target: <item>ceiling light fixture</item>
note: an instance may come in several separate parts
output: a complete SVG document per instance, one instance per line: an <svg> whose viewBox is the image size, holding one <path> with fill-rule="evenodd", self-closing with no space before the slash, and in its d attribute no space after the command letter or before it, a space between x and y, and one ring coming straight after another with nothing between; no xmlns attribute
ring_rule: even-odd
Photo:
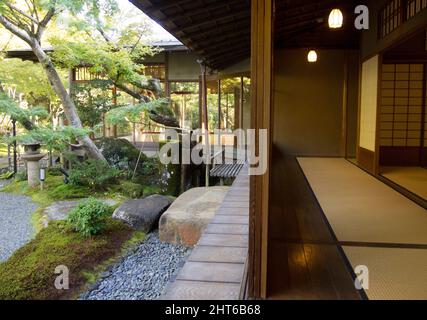
<svg viewBox="0 0 427 320"><path fill-rule="evenodd" d="M329 22L329 27L332 29L338 29L342 27L344 18L343 19L343 14L340 9L333 9L330 14L329 17L328 24Z"/></svg>
<svg viewBox="0 0 427 320"><path fill-rule="evenodd" d="M308 62L313 63L317 62L318 58L317 52L314 50L310 50L307 57L308 61Z"/></svg>

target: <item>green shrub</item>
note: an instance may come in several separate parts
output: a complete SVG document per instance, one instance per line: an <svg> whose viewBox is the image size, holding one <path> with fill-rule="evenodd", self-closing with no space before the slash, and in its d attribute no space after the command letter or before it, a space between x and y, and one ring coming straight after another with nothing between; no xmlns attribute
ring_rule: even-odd
<svg viewBox="0 0 427 320"><path fill-rule="evenodd" d="M55 165L55 166L50 167L47 169L47 173L51 176L63 176L63 173L61 171L61 166L59 166Z"/></svg>
<svg viewBox="0 0 427 320"><path fill-rule="evenodd" d="M137 162L140 151L131 143L125 139L103 138L96 142L98 147L110 165L115 167L119 169L133 171Z"/></svg>
<svg viewBox="0 0 427 320"><path fill-rule="evenodd" d="M74 210L73 209L70 213L67 220L70 225L74 231L78 232L84 236L87 237L98 234L105 227L107 218L112 215L112 211L110 207L101 201L94 198L90 198L80 203Z"/></svg>
<svg viewBox="0 0 427 320"><path fill-rule="evenodd" d="M118 179L121 175L121 171L116 168L110 166L106 163L102 161L93 160L89 160L82 163L75 163L70 173L69 179L71 184L75 186L89 187L93 191L103 191L107 190L110 185L118 184Z"/></svg>
<svg viewBox="0 0 427 320"><path fill-rule="evenodd" d="M27 171L25 170L21 170L17 172L15 176L15 180L19 182L24 181L26 181L28 178Z"/></svg>
<svg viewBox="0 0 427 320"><path fill-rule="evenodd" d="M70 185L63 184L53 189L48 191L48 194L51 199L58 200L77 199L81 198L85 198L90 194L90 190L86 187L82 187L78 186Z"/></svg>
<svg viewBox="0 0 427 320"><path fill-rule="evenodd" d="M135 175L135 182L146 185L158 183L160 179L160 163L158 158L149 158L131 143L125 139L103 138L95 142L110 165L124 172L124 176L126 179L130 179Z"/></svg>
<svg viewBox="0 0 427 320"><path fill-rule="evenodd" d="M143 186L139 184L128 181L124 181L120 183L119 191L125 196L131 198L137 199L142 197L144 193L144 186Z"/></svg>

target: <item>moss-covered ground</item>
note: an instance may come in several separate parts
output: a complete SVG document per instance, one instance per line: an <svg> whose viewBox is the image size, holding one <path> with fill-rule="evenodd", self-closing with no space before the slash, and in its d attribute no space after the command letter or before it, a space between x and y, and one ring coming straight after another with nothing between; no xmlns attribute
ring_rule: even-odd
<svg viewBox="0 0 427 320"><path fill-rule="evenodd" d="M97 279L98 275L109 265L122 255L125 249L143 240L144 234L139 232L135 232L120 222L109 219L105 230L97 236L86 238L74 232L68 227L66 222L51 222L48 227L40 231L34 240L18 250L10 259L0 265L0 300L44 300L71 299L75 298L92 283ZM69 290L59 290L54 286L56 277L55 270L58 266L66 266L69 270Z"/></svg>

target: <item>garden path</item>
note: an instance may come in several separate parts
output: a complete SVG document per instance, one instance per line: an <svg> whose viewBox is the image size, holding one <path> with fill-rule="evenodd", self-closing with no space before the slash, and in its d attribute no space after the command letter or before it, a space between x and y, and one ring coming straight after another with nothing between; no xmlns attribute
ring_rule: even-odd
<svg viewBox="0 0 427 320"><path fill-rule="evenodd" d="M30 241L34 234L34 230L31 221L32 213L37 209L37 205L29 197L8 193L0 192L0 262L7 260L15 251ZM4 181L0 181L0 190L8 183Z"/></svg>

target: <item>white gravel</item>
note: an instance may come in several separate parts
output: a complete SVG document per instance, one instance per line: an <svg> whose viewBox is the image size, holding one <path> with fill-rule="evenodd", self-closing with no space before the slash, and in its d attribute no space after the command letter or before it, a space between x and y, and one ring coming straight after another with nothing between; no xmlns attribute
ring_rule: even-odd
<svg viewBox="0 0 427 320"><path fill-rule="evenodd" d="M141 245L132 253L125 257L108 272L104 274L101 280L88 292L80 298L84 300L151 300L158 299L164 292L167 285L172 278L182 266L189 254L190 248L163 243L159 240L158 233L151 233Z"/></svg>
<svg viewBox="0 0 427 320"><path fill-rule="evenodd" d="M6 261L15 251L30 241L34 233L33 227L31 223L31 214L37 209L37 205L28 197L14 194L0 192L0 262Z"/></svg>

